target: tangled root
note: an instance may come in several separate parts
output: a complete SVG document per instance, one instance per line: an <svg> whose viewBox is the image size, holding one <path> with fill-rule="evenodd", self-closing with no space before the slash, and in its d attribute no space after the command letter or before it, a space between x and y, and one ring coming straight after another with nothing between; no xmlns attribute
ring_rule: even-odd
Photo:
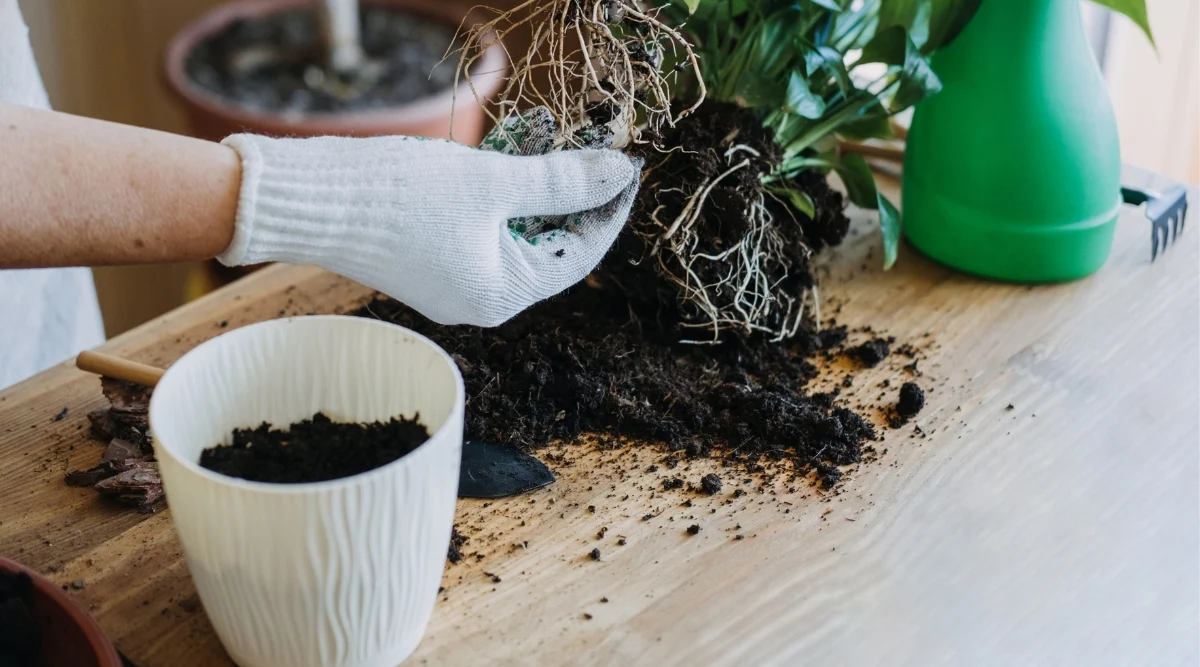
<svg viewBox="0 0 1200 667"><path fill-rule="evenodd" d="M684 332L684 342L711 344L732 336L763 336L778 342L795 336L808 317L819 322L815 282L810 261L813 249L821 247L825 226L792 209L763 179L771 175L779 150L753 114L734 106L711 102L666 137L679 148L649 163L637 212L628 226L637 243L625 244L625 257L669 284L677 302L677 324ZM841 199L824 201L818 188L812 192L829 210L829 217L841 217ZM812 184L788 182L789 187L807 190Z"/></svg>
<svg viewBox="0 0 1200 667"><path fill-rule="evenodd" d="M635 0L529 0L508 11L495 11L496 17L461 30L456 87L459 77L471 84L472 67L492 45L504 48L504 37L526 26L533 32L532 45L518 57L508 54L514 68L500 96L498 112L493 112L470 86L476 98L498 125L528 106L546 106L554 116L560 129L555 145L596 146L598 133L605 138L601 143L620 147L633 143L646 143L659 135L664 124L670 126L699 107L705 93L697 57L682 33L658 20L656 9L645 9ZM689 68L699 89L694 103L674 113L672 107L672 79ZM679 65L663 69L668 56Z"/></svg>
<svg viewBox="0 0 1200 667"><path fill-rule="evenodd" d="M741 334L764 333L776 341L790 338L800 329L805 311L805 294L790 294L777 289L789 276L784 249L786 244L766 203L764 192L760 190L748 197L742 216L746 224L745 233L728 248L718 253L702 251L700 247L704 239L696 224L705 211L706 201L714 187L739 170L750 168L753 160L762 158L759 152L748 146L736 143L725 150L724 157L730 166L720 174L699 184L687 198L682 212L668 222L659 219L658 214L665 206L659 205L650 218L652 232L640 231L651 245L651 255L657 263L660 274L677 286L683 300L698 311L696 319L680 323L683 328L707 330L712 334L704 339L684 339L684 343L718 343L723 331L733 331ZM713 273L699 270L700 265L708 263L721 269L714 280L700 277Z"/></svg>

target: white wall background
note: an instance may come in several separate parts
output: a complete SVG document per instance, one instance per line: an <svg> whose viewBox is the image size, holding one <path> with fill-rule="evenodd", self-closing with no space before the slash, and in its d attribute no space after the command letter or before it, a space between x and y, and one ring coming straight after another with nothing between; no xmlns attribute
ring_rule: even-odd
<svg viewBox="0 0 1200 667"><path fill-rule="evenodd" d="M1200 182L1200 6L1200 0L1147 0L1150 21L1157 45L1157 54L1134 24L1122 16L1114 15L1108 20L1107 38L1103 54L1103 65L1117 115L1124 161L1192 183Z"/></svg>

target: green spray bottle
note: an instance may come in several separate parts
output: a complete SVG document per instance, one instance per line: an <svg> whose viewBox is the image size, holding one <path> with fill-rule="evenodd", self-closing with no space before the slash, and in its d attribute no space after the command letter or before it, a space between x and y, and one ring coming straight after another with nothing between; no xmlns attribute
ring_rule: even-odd
<svg viewBox="0 0 1200 667"><path fill-rule="evenodd" d="M916 248L940 262L970 273L1008 281L1043 282L1071 280L1092 274L1106 263L1121 203L1120 156L1115 118L1105 83L1086 39L1079 0L985 0L955 41L935 54L931 64L945 86L941 92L917 106L907 140L902 194L905 235Z"/></svg>

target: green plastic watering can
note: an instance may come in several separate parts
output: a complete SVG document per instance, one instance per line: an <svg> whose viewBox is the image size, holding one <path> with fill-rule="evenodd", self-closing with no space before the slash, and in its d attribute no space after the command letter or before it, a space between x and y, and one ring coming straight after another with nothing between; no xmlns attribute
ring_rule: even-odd
<svg viewBox="0 0 1200 667"><path fill-rule="evenodd" d="M904 232L913 246L938 261L967 272L1008 281L1045 282L1077 279L1097 271L1108 258L1122 200L1120 151L1114 111L1100 71L1086 39L1078 0L984 0L975 16L952 44L935 54L931 63L945 88L916 108L906 147L903 184Z"/></svg>

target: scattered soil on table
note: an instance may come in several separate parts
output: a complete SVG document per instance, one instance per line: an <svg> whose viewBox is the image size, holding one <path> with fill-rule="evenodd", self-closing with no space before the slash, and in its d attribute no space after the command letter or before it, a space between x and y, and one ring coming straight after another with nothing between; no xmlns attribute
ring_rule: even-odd
<svg viewBox="0 0 1200 667"><path fill-rule="evenodd" d="M336 423L321 412L309 419L298 422L280 430L265 422L257 428L233 430L231 443L207 448L201 453L200 466L227 476L255 481L284 484L316 482L338 479L370 471L397 460L414 450L430 438L426 427L415 418L394 418L386 422L362 423Z"/></svg>
<svg viewBox="0 0 1200 667"><path fill-rule="evenodd" d="M152 388L106 377L101 379L102 391L110 403L110 407L94 411L87 416L91 424L91 435L95 439L107 445L100 464L90 469L69 471L66 476L66 484L73 486L90 486L107 498L147 513L156 511L161 505L164 495L148 427L148 411Z"/></svg>
<svg viewBox="0 0 1200 667"><path fill-rule="evenodd" d="M373 81L340 81L352 94L325 83L336 75L324 71L314 8L291 9L267 16L239 19L201 44L188 57L184 66L190 79L205 91L249 110L292 113L298 115L354 111L394 107L438 93L453 85L455 62L440 63L454 39L456 26L390 8L365 6L361 10L361 37L365 54L381 68Z"/></svg>
<svg viewBox="0 0 1200 667"><path fill-rule="evenodd" d="M0 572L0 665L7 667L36 667L42 664L39 654L39 631L33 611L34 587L32 579L26 573L8 573Z"/></svg>
<svg viewBox="0 0 1200 667"><path fill-rule="evenodd" d="M448 553L448 560L454 564L460 562L463 556L462 549L468 540L468 538L461 534L456 525L452 530Z"/></svg>
<svg viewBox="0 0 1200 667"><path fill-rule="evenodd" d="M356 313L404 325L425 335L451 353L461 369L469 396L465 426L468 438L515 445L531 451L558 439L571 440L585 433L624 438L640 443L662 443L686 456L708 456L717 446L730 445L726 457L752 467L760 457L794 459L801 470L858 462L862 444L876 436L873 427L857 413L830 400L813 400L804 387L819 371L807 358L821 350L822 337L809 330L783 345L760 338L730 341L716 346L680 345L673 329L663 327L658 313L624 296L630 289L611 283L590 282L533 307L498 328L436 325L396 301L380 297Z"/></svg>

